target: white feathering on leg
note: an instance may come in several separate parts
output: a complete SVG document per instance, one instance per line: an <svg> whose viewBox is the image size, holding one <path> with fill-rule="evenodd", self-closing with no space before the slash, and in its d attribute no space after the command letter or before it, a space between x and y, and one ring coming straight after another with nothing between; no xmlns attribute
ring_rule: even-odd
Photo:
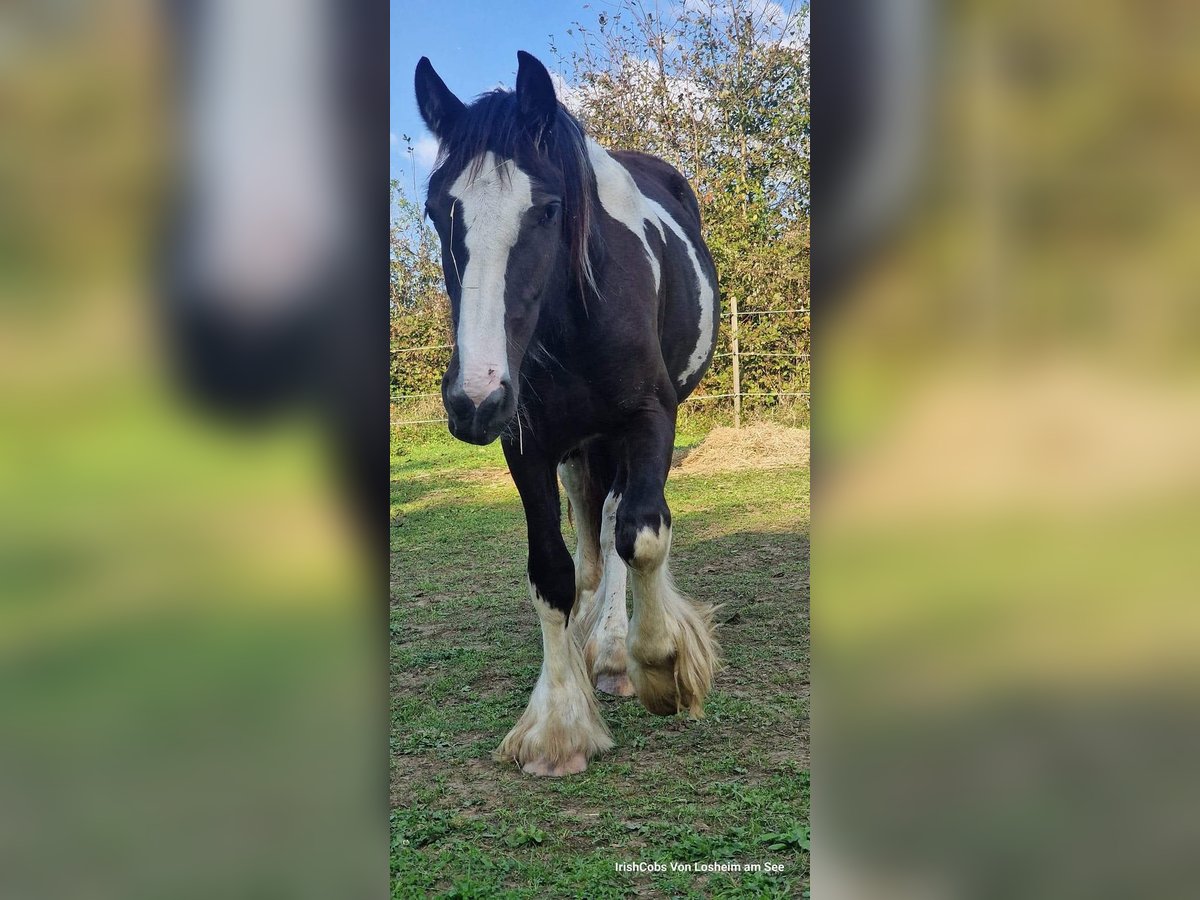
<svg viewBox="0 0 1200 900"><path fill-rule="evenodd" d="M497 760L513 760L528 774L557 776L583 772L589 758L612 748L613 741L603 720L577 644L568 636L564 613L550 607L531 583L530 592L541 624L543 639L543 665L526 710L495 752Z"/></svg>

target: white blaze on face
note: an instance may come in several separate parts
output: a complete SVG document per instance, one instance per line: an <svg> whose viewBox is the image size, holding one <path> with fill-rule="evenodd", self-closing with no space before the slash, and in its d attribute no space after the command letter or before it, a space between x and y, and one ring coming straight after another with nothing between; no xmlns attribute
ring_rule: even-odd
<svg viewBox="0 0 1200 900"><path fill-rule="evenodd" d="M196 77L186 112L184 143L190 148L195 182L195 234L189 249L195 278L211 291L211 299L242 318L270 317L295 300L338 252L345 214L344 193L335 174L339 167L336 128L330 128L335 102L329 93L328 5L316 0L212 0L200 18Z"/></svg>
<svg viewBox="0 0 1200 900"><path fill-rule="evenodd" d="M499 387L502 379L509 378L505 314L506 272L510 253L518 238L522 217L532 206L532 183L529 177L510 160L500 161L489 151L478 167L469 164L449 188L449 194L461 204L461 221L452 221L450 229L465 228L464 242L469 257L459 275L462 285L456 340L464 392L477 406ZM478 168L478 176L472 179L470 174Z"/></svg>

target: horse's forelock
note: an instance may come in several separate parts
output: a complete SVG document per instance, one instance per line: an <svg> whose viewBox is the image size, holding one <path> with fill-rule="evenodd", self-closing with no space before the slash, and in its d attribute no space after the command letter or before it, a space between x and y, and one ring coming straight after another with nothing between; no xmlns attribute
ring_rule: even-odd
<svg viewBox="0 0 1200 900"><path fill-rule="evenodd" d="M521 120L516 96L513 92L498 89L479 96L458 119L441 145L431 178L442 170L452 176L470 167L469 181L480 176L485 157L489 151L502 159L535 160L557 170L561 175L564 192L563 200L572 270L584 303L589 293L598 294L592 261L592 248L596 241L593 211L594 175L587 151L586 136L582 126L560 103L549 134L530 135ZM502 166L501 178L508 175Z"/></svg>

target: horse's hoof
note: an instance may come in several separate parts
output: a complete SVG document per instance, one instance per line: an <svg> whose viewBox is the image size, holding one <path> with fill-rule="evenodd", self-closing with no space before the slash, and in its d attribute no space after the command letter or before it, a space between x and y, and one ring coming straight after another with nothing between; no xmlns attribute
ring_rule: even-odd
<svg viewBox="0 0 1200 900"><path fill-rule="evenodd" d="M644 666L630 666L630 671L635 679L637 698L647 710L655 715L673 715L679 712L680 707L686 708L686 704L679 703L679 691L676 685L673 668L669 666L665 668L651 668Z"/></svg>
<svg viewBox="0 0 1200 900"><path fill-rule="evenodd" d="M623 672L618 674L603 673L596 676L595 686L597 690L610 695L624 697L631 697L637 695L634 686L627 673Z"/></svg>
<svg viewBox="0 0 1200 900"><path fill-rule="evenodd" d="M537 759L531 760L522 765L522 771L530 775L546 777L558 777L579 774L585 771L587 767L587 759L583 753L577 753L558 763L545 759Z"/></svg>
<svg viewBox="0 0 1200 900"><path fill-rule="evenodd" d="M693 604L672 591L666 591L661 598L670 606L670 631L665 635L650 635L651 640L645 642L642 635L631 631L628 652L627 671L635 687L639 700L650 713L668 717L684 710L694 719L703 718L704 701L711 689L714 673L720 668L719 647L714 635L713 617L714 607L708 604Z"/></svg>
<svg viewBox="0 0 1200 900"><path fill-rule="evenodd" d="M651 666L638 663L637 659L630 659L629 671L632 683L636 686L636 693L639 700L646 709L653 714L661 716L673 716L682 708L687 708L686 702L681 704L675 672L674 661L669 659L665 664Z"/></svg>

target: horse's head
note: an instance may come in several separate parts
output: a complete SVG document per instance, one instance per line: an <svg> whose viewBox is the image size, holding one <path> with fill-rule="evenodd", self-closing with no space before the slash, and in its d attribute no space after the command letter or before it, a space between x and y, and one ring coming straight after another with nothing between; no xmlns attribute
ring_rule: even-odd
<svg viewBox="0 0 1200 900"><path fill-rule="evenodd" d="M545 302L564 296L571 288L574 255L585 260L589 219L586 158L580 126L558 104L548 71L534 56L521 52L515 92L497 91L486 94L467 107L449 90L425 57L416 66L416 93L421 114L440 144L439 161L430 178L426 210L440 237L445 281L451 304L455 347L441 387L451 433L461 440L483 445L492 442L513 418L518 406L521 366Z"/></svg>

